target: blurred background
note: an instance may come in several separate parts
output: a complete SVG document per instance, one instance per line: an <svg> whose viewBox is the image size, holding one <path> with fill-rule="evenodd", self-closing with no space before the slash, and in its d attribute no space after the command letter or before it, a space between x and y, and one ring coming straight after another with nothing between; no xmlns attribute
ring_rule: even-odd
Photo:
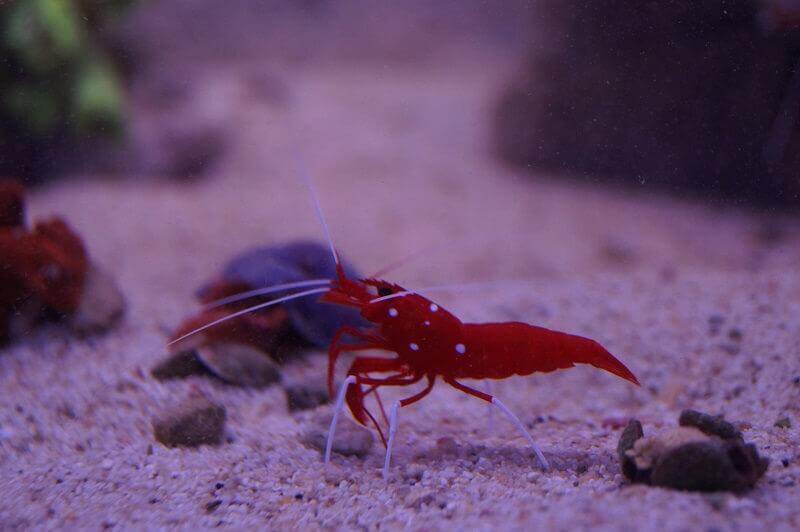
<svg viewBox="0 0 800 532"><path fill-rule="evenodd" d="M792 0L678 1L645 2L550 0L408 2L239 0L224 2L188 0L17 0L0 6L3 62L0 66L0 174L40 186L33 206L63 214L94 242L99 257L137 285L166 283L163 272L178 266L191 272L185 293L245 246L322 234L298 177L297 158L311 170L338 244L368 271L419 249L433 252L397 274L418 283L456 276L473 279L556 277L610 270L749 269L790 264L794 247L794 214L800 202L800 7ZM151 249L148 265L131 263L132 250Z"/></svg>
<svg viewBox="0 0 800 532"><path fill-rule="evenodd" d="M481 70L489 64L496 84L485 116L492 155L507 164L577 178L628 184L637 188L726 199L753 205L796 206L800 200L800 73L800 5L794 0L683 1L669 0L636 5L612 0L590 2L545 0L408 2L237 0L231 2L134 0L17 0L1 4L2 47L0 129L0 173L35 183L67 172L150 175L183 179L205 175L230 154L238 112L267 101L273 107L297 105L291 71L298 69L358 69L366 74L365 83L379 83L393 72L422 72L435 66ZM458 77L452 76L454 99L459 96Z"/></svg>

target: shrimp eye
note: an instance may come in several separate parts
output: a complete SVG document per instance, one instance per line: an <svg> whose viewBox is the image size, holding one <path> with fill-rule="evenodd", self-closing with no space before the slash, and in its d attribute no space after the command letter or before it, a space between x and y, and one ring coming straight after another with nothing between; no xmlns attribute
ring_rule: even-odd
<svg viewBox="0 0 800 532"><path fill-rule="evenodd" d="M386 287L378 287L377 290L378 294L380 297L384 297L392 294L393 292L390 288Z"/></svg>

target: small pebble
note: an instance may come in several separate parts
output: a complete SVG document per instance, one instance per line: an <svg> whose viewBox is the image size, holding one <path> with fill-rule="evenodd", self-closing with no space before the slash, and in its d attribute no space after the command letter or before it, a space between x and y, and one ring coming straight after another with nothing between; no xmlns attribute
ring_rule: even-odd
<svg viewBox="0 0 800 532"><path fill-rule="evenodd" d="M229 384L245 387L262 388L281 380L281 372L276 363L272 361L266 353L249 345L230 342L218 342L213 344L200 347L196 350L197 358L215 375Z"/></svg>
<svg viewBox="0 0 800 532"><path fill-rule="evenodd" d="M206 513L213 513L222 503L222 501L217 499L210 502L205 505L205 509Z"/></svg>
<svg viewBox="0 0 800 532"><path fill-rule="evenodd" d="M791 428L792 425L789 417L783 417L775 422L773 426L784 429Z"/></svg>
<svg viewBox="0 0 800 532"><path fill-rule="evenodd" d="M189 397L185 402L163 414L153 422L154 434L157 441L169 447L182 446L193 447L205 444L216 445L221 442L226 418L226 411L224 406L213 403L201 396Z"/></svg>
<svg viewBox="0 0 800 532"><path fill-rule="evenodd" d="M190 350L174 353L154 367L151 371L152 376L158 380L162 380L179 379L194 375L210 374L210 372L197 357L195 352Z"/></svg>
<svg viewBox="0 0 800 532"><path fill-rule="evenodd" d="M285 386L284 389L286 394L287 406L290 412L312 409L329 402L329 396L326 387L322 384L317 385L310 383L299 383L293 385Z"/></svg>

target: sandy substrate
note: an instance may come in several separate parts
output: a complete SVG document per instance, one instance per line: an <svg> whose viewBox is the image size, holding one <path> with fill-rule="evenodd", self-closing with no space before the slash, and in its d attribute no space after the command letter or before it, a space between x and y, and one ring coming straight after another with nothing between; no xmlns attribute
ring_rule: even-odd
<svg viewBox="0 0 800 532"><path fill-rule="evenodd" d="M116 275L127 296L130 310L123 325L104 337L79 342L53 327L2 352L0 365L0 528L203 527L348 528L477 529L601 527L619 529L800 529L800 382L800 244L797 221L769 222L776 239L762 239L764 219L744 212L525 175L501 166L490 157L487 122L507 65L495 61L420 71L388 66L382 73L343 68L278 72L291 96L284 102L255 101L234 77L224 82L240 104L229 108L241 125L231 140L232 150L212 177L189 185L132 178L124 181L77 178L46 187L32 197L33 216L61 213L84 235L93 256ZM382 449L376 445L365 459L338 456L324 469L319 452L298 443L312 414L289 416L281 387L258 391L236 389L201 378L159 384L148 370L163 357L166 332L193 310L192 291L244 246L322 234L292 164L292 150L298 145L315 180L338 247L366 272L430 245L436 249L394 272L391 278L417 287L461 280L515 279L521 282L443 296L440 301L467 320L521 320L597 338L639 376L641 389L588 367L495 383L495 393L528 424L553 467L542 473L514 428L498 417L490 433L484 405L441 384L428 399L402 412L394 469L388 483L381 479ZM620 431L613 422L636 416L649 432L673 424L683 407L727 415L773 462L757 488L744 496L690 494L625 484L613 453ZM227 407L229 441L216 448L168 449L154 442L151 421L163 408L195 390ZM307 372L322 371L322 358L310 357ZM724 319L718 333L709 330L712 315ZM773 426L787 416L792 428ZM740 342L728 337L736 328Z"/></svg>

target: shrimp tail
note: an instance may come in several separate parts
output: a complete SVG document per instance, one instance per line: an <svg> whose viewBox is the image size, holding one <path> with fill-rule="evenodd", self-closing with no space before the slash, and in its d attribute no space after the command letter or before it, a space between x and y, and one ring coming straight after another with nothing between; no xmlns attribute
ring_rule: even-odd
<svg viewBox="0 0 800 532"><path fill-rule="evenodd" d="M567 349L565 349L565 357L576 363L588 364L608 372L629 381L634 384L641 385L636 377L627 367L600 344L597 341L578 336L565 334L563 341Z"/></svg>
<svg viewBox="0 0 800 532"><path fill-rule="evenodd" d="M466 361L460 367L465 369L457 372L460 377L501 379L514 375L528 375L535 372L548 372L572 367L576 364L587 364L611 373L639 386L639 381L631 371L599 343L591 339L518 322L504 323L464 324L463 332L466 346Z"/></svg>

